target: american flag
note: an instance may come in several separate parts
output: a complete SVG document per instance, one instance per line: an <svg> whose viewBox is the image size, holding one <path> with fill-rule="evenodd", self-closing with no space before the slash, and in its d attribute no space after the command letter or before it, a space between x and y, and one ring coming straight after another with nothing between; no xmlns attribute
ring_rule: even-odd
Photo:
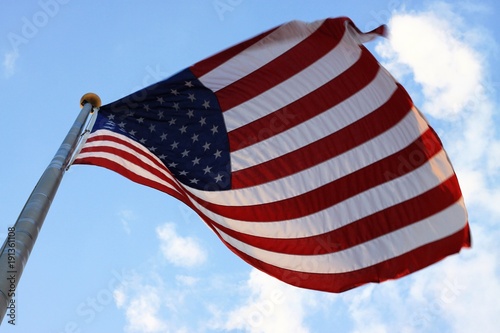
<svg viewBox="0 0 500 333"><path fill-rule="evenodd" d="M227 247L251 265L287 283L304 288L333 292L341 292L366 283L398 278L432 264L471 245L466 209L456 176L438 137L415 106L404 88L380 65L362 44L385 32L383 26L369 33L361 33L348 18L333 18L309 23L294 21L279 26L221 52L190 67L167 79L100 108L96 122L75 163L97 165L113 170L138 183L155 188L177 198L196 211Z"/></svg>

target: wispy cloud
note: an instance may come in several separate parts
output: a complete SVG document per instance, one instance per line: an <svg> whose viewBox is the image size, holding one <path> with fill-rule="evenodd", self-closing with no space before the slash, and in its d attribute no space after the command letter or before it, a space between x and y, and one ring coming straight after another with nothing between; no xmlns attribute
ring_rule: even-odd
<svg viewBox="0 0 500 333"><path fill-rule="evenodd" d="M165 332L167 328L166 322L161 318L160 313L163 301L162 296L164 294L161 282L156 279L155 283L148 283L144 282L142 276L135 274L131 274L131 276L118 287L114 292L115 305L119 308L124 309L127 324L124 329L128 332L152 333L159 332Z"/></svg>
<svg viewBox="0 0 500 333"><path fill-rule="evenodd" d="M2 65L3 65L4 73L5 77L8 78L14 75L16 68L16 63L19 57L19 54L17 50L13 50L15 51L10 51L5 53L4 55L4 59Z"/></svg>
<svg viewBox="0 0 500 333"><path fill-rule="evenodd" d="M122 225L125 232L130 235L131 233L130 222L136 218L135 213L132 211L128 209L124 209L120 211L119 210L118 214L120 218L120 221Z"/></svg>
<svg viewBox="0 0 500 333"><path fill-rule="evenodd" d="M238 305L224 314L217 313L218 321L213 323L212 328L228 330L241 330L252 333L263 332L292 332L305 333L310 331L304 323L307 312L315 307L315 302L309 291L300 289L290 286L255 269L252 269L243 291L244 293L250 295L243 304Z"/></svg>
<svg viewBox="0 0 500 333"><path fill-rule="evenodd" d="M156 229L157 235L161 242L160 247L163 256L171 263L177 266L186 267L193 267L204 263L207 257L206 251L202 247L200 243L195 239L191 237L184 237L177 234L175 224L171 223L166 223Z"/></svg>

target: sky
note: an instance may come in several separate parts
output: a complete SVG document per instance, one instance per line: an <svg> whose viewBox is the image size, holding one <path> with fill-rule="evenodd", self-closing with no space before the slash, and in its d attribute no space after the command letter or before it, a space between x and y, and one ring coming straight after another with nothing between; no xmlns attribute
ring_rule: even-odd
<svg viewBox="0 0 500 333"><path fill-rule="evenodd" d="M365 45L405 88L441 138L456 171L468 209L473 246L434 265L398 280L366 285L337 295L292 287L253 269L229 251L195 213L178 201L155 190L137 184L103 168L75 164L65 175L16 290L16 325L3 321L1 332L145 332L299 332L498 332L500 285L500 203L500 94L500 42L499 3L495 0L461 1L362 0L340 1L268 1L248 0L150 1L0 0L0 98L2 111L0 138L0 237L4 240L36 183L51 160L79 112L79 99L89 91L99 94L104 105L169 76L221 50L290 20L313 21L330 17L349 16L363 32L387 23L390 33L388 38L380 38Z"/></svg>

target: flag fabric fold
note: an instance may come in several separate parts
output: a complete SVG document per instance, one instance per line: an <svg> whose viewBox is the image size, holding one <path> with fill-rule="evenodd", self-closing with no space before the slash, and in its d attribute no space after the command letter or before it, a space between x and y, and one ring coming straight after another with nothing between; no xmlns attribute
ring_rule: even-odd
<svg viewBox="0 0 500 333"><path fill-rule="evenodd" d="M76 159L75 164L89 164L108 168L138 183L158 189L180 200L193 209L229 249L253 266L287 283L300 287L331 292L341 292L366 283L398 278L428 266L471 245L466 209L456 175L437 135L417 109L406 91L376 60L362 44L386 32L383 26L368 33L361 33L348 18L331 18L310 23L293 21L272 29L199 62L162 81L102 107L89 137Z"/></svg>

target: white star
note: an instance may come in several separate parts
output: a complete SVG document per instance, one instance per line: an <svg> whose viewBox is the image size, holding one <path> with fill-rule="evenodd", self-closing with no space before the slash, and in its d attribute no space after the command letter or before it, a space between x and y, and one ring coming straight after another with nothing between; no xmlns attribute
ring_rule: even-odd
<svg viewBox="0 0 500 333"><path fill-rule="evenodd" d="M210 101L206 100L204 100L204 102L202 106L206 109L208 109L210 106Z"/></svg>
<svg viewBox="0 0 500 333"><path fill-rule="evenodd" d="M184 171L180 171L179 174L180 175L185 176L189 173L187 171L183 170Z"/></svg>
<svg viewBox="0 0 500 333"><path fill-rule="evenodd" d="M194 116L194 111L192 110L188 110L187 115L190 119L191 118Z"/></svg>
<svg viewBox="0 0 500 333"><path fill-rule="evenodd" d="M148 149L152 152L155 152L157 148L158 147L151 147Z"/></svg>
<svg viewBox="0 0 500 333"><path fill-rule="evenodd" d="M190 183L192 183L196 184L200 181L198 179L194 178L192 179L190 179Z"/></svg>
<svg viewBox="0 0 500 333"><path fill-rule="evenodd" d="M115 116L114 114L110 114L108 117L109 120L114 120Z"/></svg>
<svg viewBox="0 0 500 333"><path fill-rule="evenodd" d="M195 99L196 101L196 98L194 94L193 93L189 93L188 95L188 99L192 100L191 101L192 103Z"/></svg>
<svg viewBox="0 0 500 333"><path fill-rule="evenodd" d="M171 94L176 95L176 96L180 94L179 93L176 89L171 89Z"/></svg>
<svg viewBox="0 0 500 333"><path fill-rule="evenodd" d="M144 107L145 111L150 111L150 108L148 104L143 104L143 109Z"/></svg>
<svg viewBox="0 0 500 333"><path fill-rule="evenodd" d="M200 160L200 158L196 157L196 158L192 160L193 164L193 166L199 164Z"/></svg>
<svg viewBox="0 0 500 333"><path fill-rule="evenodd" d="M182 133L186 133L187 129L187 126L183 125L180 129L181 134Z"/></svg>
<svg viewBox="0 0 500 333"><path fill-rule="evenodd" d="M222 177L224 177L220 174L219 174L214 178L216 182L216 183L220 181L222 181Z"/></svg>
<svg viewBox="0 0 500 333"><path fill-rule="evenodd" d="M143 123L144 122L144 118L141 117L137 119L138 123Z"/></svg>
<svg viewBox="0 0 500 333"><path fill-rule="evenodd" d="M155 130L155 125L153 124L152 123L149 127L150 132L154 132Z"/></svg>
<svg viewBox="0 0 500 333"><path fill-rule="evenodd" d="M137 131L133 130L128 133L132 136L135 136L136 132Z"/></svg>
<svg viewBox="0 0 500 333"><path fill-rule="evenodd" d="M172 149L178 148L178 146L179 142L174 141L171 145Z"/></svg>
<svg viewBox="0 0 500 333"><path fill-rule="evenodd" d="M187 157L188 156L190 151L186 149L181 153L182 157Z"/></svg>
<svg viewBox="0 0 500 333"><path fill-rule="evenodd" d="M197 134L193 134L193 136L191 138L193 142L193 143L197 141L198 141L198 139L199 135Z"/></svg>
<svg viewBox="0 0 500 333"><path fill-rule="evenodd" d="M203 146L204 150L205 151L209 149L210 149L210 147L211 143L206 142Z"/></svg>
<svg viewBox="0 0 500 333"><path fill-rule="evenodd" d="M169 122L169 125L174 125L176 122L176 118L172 118Z"/></svg>
<svg viewBox="0 0 500 333"><path fill-rule="evenodd" d="M172 107L177 111L180 109L179 105L180 104L176 102L175 104L174 102Z"/></svg>
<svg viewBox="0 0 500 333"><path fill-rule="evenodd" d="M118 124L119 127L124 128L126 124L126 123L122 121L122 122Z"/></svg>
<svg viewBox="0 0 500 333"><path fill-rule="evenodd" d="M215 151L214 155L216 159L220 157L221 157L221 155L222 151L218 150L216 150L216 153Z"/></svg>
<svg viewBox="0 0 500 333"><path fill-rule="evenodd" d="M157 97L157 101L161 104L165 103L164 102L164 99L161 97Z"/></svg>
<svg viewBox="0 0 500 333"><path fill-rule="evenodd" d="M139 141L143 144L145 144L147 140L145 138L141 138Z"/></svg>
<svg viewBox="0 0 500 333"><path fill-rule="evenodd" d="M158 118L161 119L164 117L164 112L163 111L159 111L158 114Z"/></svg>
<svg viewBox="0 0 500 333"><path fill-rule="evenodd" d="M185 81L185 86L189 87L193 87L193 85L191 81Z"/></svg>
<svg viewBox="0 0 500 333"><path fill-rule="evenodd" d="M204 169L203 168L204 174L210 173L208 172L211 172L212 167L208 166Z"/></svg>
<svg viewBox="0 0 500 333"><path fill-rule="evenodd" d="M166 133L162 133L161 137L160 135L161 141L167 140L166 139L168 134Z"/></svg>
<svg viewBox="0 0 500 333"><path fill-rule="evenodd" d="M168 164L169 167L174 168L178 165L178 163L172 162Z"/></svg>
<svg viewBox="0 0 500 333"><path fill-rule="evenodd" d="M202 126L206 124L206 118L205 117L201 117L199 122L200 124L200 126Z"/></svg>
<svg viewBox="0 0 500 333"><path fill-rule="evenodd" d="M211 130L213 135L215 135L215 133L218 133L218 126L216 126L214 125Z"/></svg>
<svg viewBox="0 0 500 333"><path fill-rule="evenodd" d="M164 160L167 156L163 154L158 157L162 160Z"/></svg>

